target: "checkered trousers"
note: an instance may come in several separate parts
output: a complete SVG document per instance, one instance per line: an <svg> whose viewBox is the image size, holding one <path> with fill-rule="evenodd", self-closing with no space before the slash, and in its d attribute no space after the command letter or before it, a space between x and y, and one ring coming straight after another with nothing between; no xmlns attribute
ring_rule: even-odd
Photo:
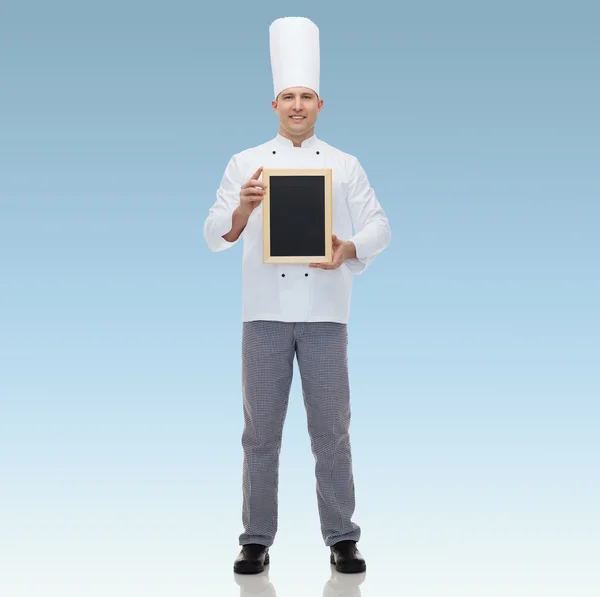
<svg viewBox="0 0 600 597"><path fill-rule="evenodd" d="M243 448L243 500L242 519L244 531L239 538L239 544L256 543L272 546L278 523L278 486L279 456L293 373L293 359L297 358L312 450L315 460L317 502L323 540L327 546L344 539L360 540L360 527L351 520L355 506L355 498L349 429L351 415L347 352L348 336L346 324L335 322L289 322L258 320L242 322L242 379L244 415Z"/></svg>

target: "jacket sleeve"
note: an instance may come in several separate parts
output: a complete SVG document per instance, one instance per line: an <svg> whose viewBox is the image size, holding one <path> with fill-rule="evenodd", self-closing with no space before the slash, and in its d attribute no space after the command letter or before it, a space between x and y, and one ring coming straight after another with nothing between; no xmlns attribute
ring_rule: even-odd
<svg viewBox="0 0 600 597"><path fill-rule="evenodd" d="M244 232L233 242L226 241L222 236L231 230L233 213L240 203L240 190L245 181L241 180L241 174L239 168L237 155L233 155L227 165L216 194L216 200L210 209L204 224L204 237L209 248L214 252L222 251L231 247L238 243Z"/></svg>
<svg viewBox="0 0 600 597"><path fill-rule="evenodd" d="M356 258L349 259L344 262L354 274L361 274L378 254L386 248L391 240L391 231L387 216L377 199L374 191L370 184L367 176L358 159L352 157L347 203L355 233L350 239L356 246Z"/></svg>

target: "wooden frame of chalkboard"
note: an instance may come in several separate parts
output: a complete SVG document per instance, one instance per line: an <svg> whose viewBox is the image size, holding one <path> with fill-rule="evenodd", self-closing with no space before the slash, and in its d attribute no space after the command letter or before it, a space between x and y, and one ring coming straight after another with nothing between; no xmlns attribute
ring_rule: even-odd
<svg viewBox="0 0 600 597"><path fill-rule="evenodd" d="M305 263L328 262L332 260L332 170L327 168L272 168L262 170L262 181L268 186L262 201L263 241L263 263Z"/></svg>

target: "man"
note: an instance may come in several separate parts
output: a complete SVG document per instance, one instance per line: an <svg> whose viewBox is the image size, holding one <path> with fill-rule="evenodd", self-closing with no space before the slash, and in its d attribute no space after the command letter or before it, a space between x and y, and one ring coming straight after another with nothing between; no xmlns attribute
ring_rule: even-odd
<svg viewBox="0 0 600 597"><path fill-rule="evenodd" d="M355 502L349 434L350 398L347 362L347 330L353 274L360 274L391 241L390 225L357 158L318 139L313 130L324 101L319 98L319 31L314 23L302 17L287 17L274 21L269 29L274 87L273 109L279 119L279 132L272 140L231 156L204 227L204 236L211 251L227 250L244 237L242 280L242 375L244 419L242 442L244 452L242 517L244 529L238 540L242 548L233 565L236 573L258 573L269 563L269 550L276 534L279 455L292 378L294 354L298 360L312 449L316 462L317 498L323 540L330 549L330 562L341 572L363 572L367 566L356 546L362 529L352 520ZM301 264L263 264L262 201L267 186L258 179L264 168L332 168L332 262Z"/></svg>

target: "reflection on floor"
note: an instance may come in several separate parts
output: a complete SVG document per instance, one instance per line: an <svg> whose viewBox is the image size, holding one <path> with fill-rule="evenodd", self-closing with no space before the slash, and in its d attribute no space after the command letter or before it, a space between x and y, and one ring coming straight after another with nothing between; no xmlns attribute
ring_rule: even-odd
<svg viewBox="0 0 600 597"><path fill-rule="evenodd" d="M363 583L366 577L366 572L350 574L338 573L333 565L331 567L331 577L325 584L323 591L323 597L361 597L360 585ZM269 579L268 565L264 572L254 575L234 574L234 579L240 588L240 597L277 597L276 589Z"/></svg>

